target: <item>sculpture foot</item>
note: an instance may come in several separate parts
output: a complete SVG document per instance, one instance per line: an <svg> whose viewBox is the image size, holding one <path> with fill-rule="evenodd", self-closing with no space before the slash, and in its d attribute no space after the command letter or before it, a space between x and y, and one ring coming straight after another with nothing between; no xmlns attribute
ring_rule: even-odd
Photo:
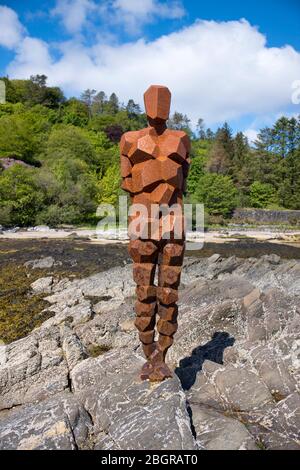
<svg viewBox="0 0 300 470"><path fill-rule="evenodd" d="M149 380L152 382L160 382L166 379L167 378L171 378L173 375L166 363L162 362L158 363L153 366L153 370L149 375Z"/></svg>
<svg viewBox="0 0 300 470"><path fill-rule="evenodd" d="M141 380L149 380L150 376L153 372L154 368L152 364L148 361L143 365L143 366L141 370L140 376Z"/></svg>

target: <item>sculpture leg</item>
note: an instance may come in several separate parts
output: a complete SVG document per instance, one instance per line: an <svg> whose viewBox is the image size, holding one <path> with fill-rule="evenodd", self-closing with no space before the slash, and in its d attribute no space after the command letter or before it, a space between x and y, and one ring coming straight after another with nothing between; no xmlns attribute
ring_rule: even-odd
<svg viewBox="0 0 300 470"><path fill-rule="evenodd" d="M136 289L137 299L135 306L136 316L135 325L139 332L139 338L142 344L143 350L147 361L144 366L141 373L141 378L144 380L149 378L149 375L153 370L152 364L148 360L155 349L155 344L154 339L157 307L156 296L156 287L154 284L155 273L158 253L158 245L151 241L137 240L132 240L129 244L129 252L134 261L133 268L133 278L137 285Z"/></svg>
<svg viewBox="0 0 300 470"><path fill-rule="evenodd" d="M166 355L168 350L173 343L173 337L177 329L177 323L178 307L176 303L178 299L178 287L180 282L180 278L184 253L184 243L180 241L167 242L163 247L161 262L159 266L159 271L157 293L157 302L159 319L157 323L157 330L159 335L156 349L151 356L150 360L155 370L150 375L150 380L156 381L160 381L173 375L165 362Z"/></svg>

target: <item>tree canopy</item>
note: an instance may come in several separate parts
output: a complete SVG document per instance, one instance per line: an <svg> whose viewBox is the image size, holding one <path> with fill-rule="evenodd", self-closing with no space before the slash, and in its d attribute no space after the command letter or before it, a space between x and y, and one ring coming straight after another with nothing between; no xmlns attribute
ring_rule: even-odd
<svg viewBox="0 0 300 470"><path fill-rule="evenodd" d="M7 103L0 105L0 225L31 225L42 223L53 225L94 222L97 205L102 202L116 204L120 192L119 151L118 144L122 134L127 131L141 129L147 125L146 116L132 99L123 105L115 93L108 94L92 89L84 90L79 98L73 97L67 99L60 88L48 86L46 75L36 75L27 80L12 80L5 76ZM177 111L169 119L169 128L183 129L190 135L192 143L191 164L187 185L187 201L204 202L207 212L214 216L229 217L236 206L243 207L300 209L300 118L280 117L272 127L261 129L253 146L244 135L241 131L234 135L227 122L214 132L206 127L203 119L199 118L195 132L192 131L189 117ZM16 161L13 166L7 165L7 161Z"/></svg>

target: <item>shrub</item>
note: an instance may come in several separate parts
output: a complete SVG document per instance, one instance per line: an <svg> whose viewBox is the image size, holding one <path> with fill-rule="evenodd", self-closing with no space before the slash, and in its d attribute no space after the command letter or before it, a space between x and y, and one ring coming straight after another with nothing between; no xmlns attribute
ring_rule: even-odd
<svg viewBox="0 0 300 470"><path fill-rule="evenodd" d="M24 168L23 166L16 164L0 174L0 199L1 203L0 218L0 224L7 225L18 225L25 226L34 224L37 213L42 209L46 200L46 196L39 186L37 179L38 173L37 169Z"/></svg>
<svg viewBox="0 0 300 470"><path fill-rule="evenodd" d="M236 205L237 191L231 178L227 176L211 173L202 176L199 180L193 198L194 202L204 203L206 210L212 215L221 215L225 217L229 216Z"/></svg>
<svg viewBox="0 0 300 470"><path fill-rule="evenodd" d="M252 207L259 208L266 208L277 203L277 194L275 188L271 184L267 183L262 183L256 180L250 187L250 203Z"/></svg>

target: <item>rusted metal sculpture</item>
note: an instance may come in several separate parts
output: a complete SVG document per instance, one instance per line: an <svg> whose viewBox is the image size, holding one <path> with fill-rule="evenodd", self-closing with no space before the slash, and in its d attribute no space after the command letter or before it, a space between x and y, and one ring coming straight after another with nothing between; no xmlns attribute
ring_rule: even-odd
<svg viewBox="0 0 300 470"><path fill-rule="evenodd" d="M142 380L161 381L173 375L165 362L167 351L173 343L173 336L177 329L178 301L178 290L184 253L185 241L183 222L183 197L189 165L190 139L184 131L168 129L166 125L170 110L171 94L167 87L153 85L143 94L149 127L138 131L126 132L120 142L121 160L122 188L130 194L132 205L138 204L147 211L133 215L128 217L131 224L139 220L139 235L130 230L129 253L133 260L133 276L137 286L136 290L137 300L135 305L136 315L135 325L139 332L139 336L147 361L142 368L141 375ZM158 205L169 208L176 207L176 212L169 212L166 216L163 211L156 212ZM158 286L155 285L155 274L158 266ZM157 330L158 336L155 342L155 326Z"/></svg>

